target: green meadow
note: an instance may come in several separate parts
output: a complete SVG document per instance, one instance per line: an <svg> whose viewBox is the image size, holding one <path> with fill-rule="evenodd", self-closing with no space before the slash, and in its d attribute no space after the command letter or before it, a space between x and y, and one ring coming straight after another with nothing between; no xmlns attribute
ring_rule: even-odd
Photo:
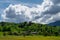
<svg viewBox="0 0 60 40"><path fill-rule="evenodd" d="M60 36L24 36L26 37L22 36L2 36L1 38L0 36L0 40L60 40Z"/></svg>

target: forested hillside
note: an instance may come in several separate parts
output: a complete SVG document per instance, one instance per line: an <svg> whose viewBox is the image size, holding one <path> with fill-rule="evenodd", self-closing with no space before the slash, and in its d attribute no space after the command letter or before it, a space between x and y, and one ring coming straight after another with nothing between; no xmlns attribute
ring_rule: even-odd
<svg viewBox="0 0 60 40"><path fill-rule="evenodd" d="M38 35L51 36L60 36L60 26L52 26L46 25L35 23L30 22L28 23L29 22L18 23L14 23L4 22L0 22L0 36L3 35L3 36L10 35L14 35L18 36L25 35L23 36L28 35Z"/></svg>

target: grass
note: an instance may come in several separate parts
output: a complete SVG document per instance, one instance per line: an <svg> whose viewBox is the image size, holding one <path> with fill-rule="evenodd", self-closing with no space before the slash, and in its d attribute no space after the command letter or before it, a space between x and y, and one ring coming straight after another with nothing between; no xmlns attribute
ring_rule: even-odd
<svg viewBox="0 0 60 40"><path fill-rule="evenodd" d="M24 36L26 37L20 36L2 36L1 35L0 40L60 40L60 36Z"/></svg>

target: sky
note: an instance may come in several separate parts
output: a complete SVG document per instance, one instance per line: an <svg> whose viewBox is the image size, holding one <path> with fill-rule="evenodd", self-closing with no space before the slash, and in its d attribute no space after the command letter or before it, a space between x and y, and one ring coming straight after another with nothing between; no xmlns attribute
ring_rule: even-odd
<svg viewBox="0 0 60 40"><path fill-rule="evenodd" d="M60 19L60 0L0 0L0 23L1 21L8 22L13 22L18 23L27 21L27 22L31 21L36 23L47 24L57 21L59 21Z"/></svg>

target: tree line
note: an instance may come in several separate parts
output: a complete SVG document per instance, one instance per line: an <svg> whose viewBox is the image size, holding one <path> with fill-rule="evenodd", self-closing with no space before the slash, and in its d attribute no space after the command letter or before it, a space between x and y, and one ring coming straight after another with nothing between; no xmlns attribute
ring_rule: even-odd
<svg viewBox="0 0 60 40"><path fill-rule="evenodd" d="M40 24L36 23L28 22L18 23L14 23L4 22L0 22L0 35L6 36L7 35L14 35L18 36L25 35L23 36L28 35L37 35L50 36L60 36L60 26L52 26Z"/></svg>

